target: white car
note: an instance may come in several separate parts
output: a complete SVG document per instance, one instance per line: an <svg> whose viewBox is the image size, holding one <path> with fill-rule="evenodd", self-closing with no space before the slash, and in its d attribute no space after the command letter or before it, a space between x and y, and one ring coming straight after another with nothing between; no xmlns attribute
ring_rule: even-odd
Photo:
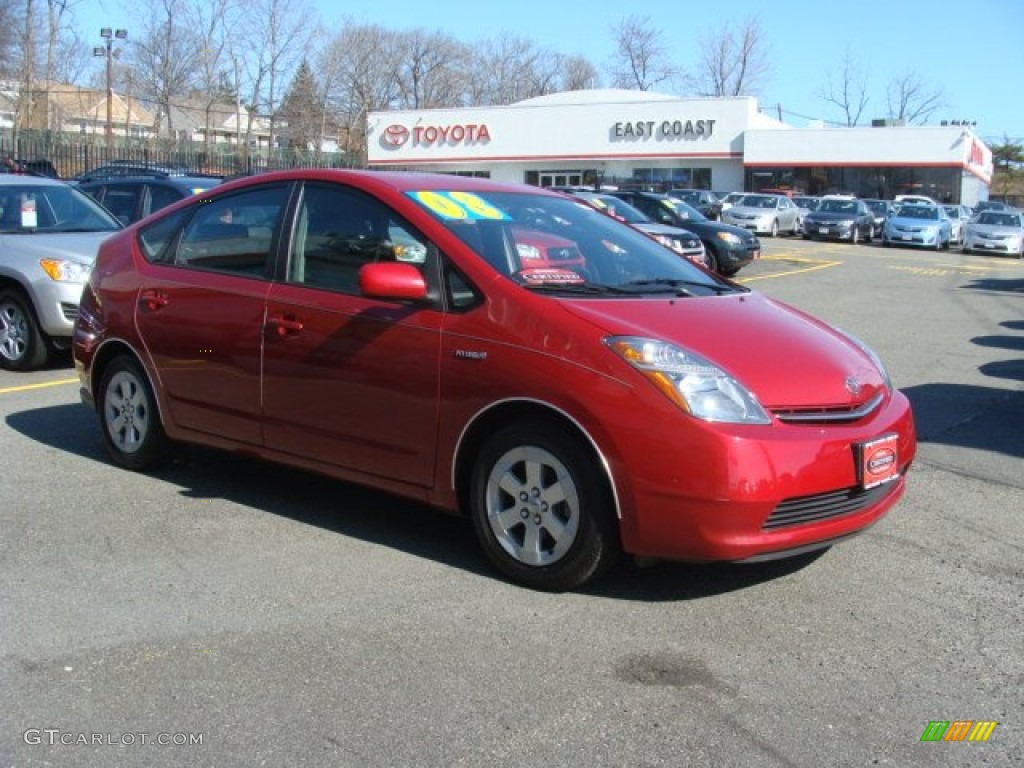
<svg viewBox="0 0 1024 768"><path fill-rule="evenodd" d="M1024 213L1017 211L985 210L966 224L962 248L963 252L1005 253L1024 259Z"/></svg>
<svg viewBox="0 0 1024 768"><path fill-rule="evenodd" d="M722 222L773 237L783 233L794 235L799 233L802 219L800 210L788 196L772 194L746 194L737 204L722 212Z"/></svg>
<svg viewBox="0 0 1024 768"><path fill-rule="evenodd" d="M101 241L122 228L120 223L88 195L62 181L41 177L0 174L0 369L20 371L43 367L54 353L69 349L82 292Z"/></svg>

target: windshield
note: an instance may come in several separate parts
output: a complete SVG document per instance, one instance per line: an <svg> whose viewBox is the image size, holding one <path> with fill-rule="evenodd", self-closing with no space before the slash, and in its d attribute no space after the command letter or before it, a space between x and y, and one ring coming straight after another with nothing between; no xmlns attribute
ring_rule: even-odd
<svg viewBox="0 0 1024 768"><path fill-rule="evenodd" d="M977 223L987 225L1009 227L1022 227L1021 218L1018 214L993 211L984 211L977 217Z"/></svg>
<svg viewBox="0 0 1024 768"><path fill-rule="evenodd" d="M819 212L854 214L857 212L857 205L855 201L843 200L829 200L827 199L822 201L818 209Z"/></svg>
<svg viewBox="0 0 1024 768"><path fill-rule="evenodd" d="M669 198L665 198L661 201L666 207L673 211L680 224L687 222L696 221L696 222L709 221L700 211L688 203L682 200Z"/></svg>
<svg viewBox="0 0 1024 768"><path fill-rule="evenodd" d="M777 207L777 199L771 196L757 195L747 195L737 204L741 206L756 208L773 209Z"/></svg>
<svg viewBox="0 0 1024 768"><path fill-rule="evenodd" d="M635 296L645 294L668 294L678 296L707 295L746 291L706 272L643 233L575 199L525 192L446 192L430 190L406 193L500 273L528 288L548 292L606 297Z"/></svg>
<svg viewBox="0 0 1024 768"><path fill-rule="evenodd" d="M121 224L91 198L73 187L63 184L44 185L15 184L0 186L0 233L65 232L92 232L113 231L121 228Z"/></svg>
<svg viewBox="0 0 1024 768"><path fill-rule="evenodd" d="M911 205L900 205L899 213L899 217L903 218L918 219L929 219L933 220L939 218L939 209L933 206Z"/></svg>
<svg viewBox="0 0 1024 768"><path fill-rule="evenodd" d="M632 224L639 223L646 223L651 221L650 217L623 200L611 195L592 194L582 198L598 209L610 215Z"/></svg>
<svg viewBox="0 0 1024 768"><path fill-rule="evenodd" d="M873 213L884 215L888 213L886 201L880 200L875 201L868 201L866 203Z"/></svg>

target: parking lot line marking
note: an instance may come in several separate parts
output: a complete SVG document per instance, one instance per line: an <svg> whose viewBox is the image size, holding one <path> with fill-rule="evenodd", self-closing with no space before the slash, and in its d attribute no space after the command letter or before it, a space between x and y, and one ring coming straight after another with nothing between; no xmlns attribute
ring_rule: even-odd
<svg viewBox="0 0 1024 768"><path fill-rule="evenodd" d="M806 259L781 259L775 258L774 260L787 260L809 262L815 265L771 274L745 278L741 278L735 281L741 283L746 283L809 272L841 265L843 261L838 261L822 262L818 260Z"/></svg>
<svg viewBox="0 0 1024 768"><path fill-rule="evenodd" d="M80 380L77 378L72 379L65 379L39 383L4 388L0 388L0 394L4 394L58 386L76 383Z"/></svg>

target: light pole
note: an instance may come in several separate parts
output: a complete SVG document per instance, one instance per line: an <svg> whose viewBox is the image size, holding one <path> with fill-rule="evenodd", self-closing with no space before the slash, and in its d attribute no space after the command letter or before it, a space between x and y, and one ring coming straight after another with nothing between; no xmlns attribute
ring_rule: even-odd
<svg viewBox="0 0 1024 768"><path fill-rule="evenodd" d="M104 47L93 47L94 56L106 58L106 124L105 131L108 156L112 149L113 141L112 100L113 96L112 81L112 60L119 52L112 49L114 38L124 40L127 36L127 29L121 29L101 28L100 35L105 41Z"/></svg>

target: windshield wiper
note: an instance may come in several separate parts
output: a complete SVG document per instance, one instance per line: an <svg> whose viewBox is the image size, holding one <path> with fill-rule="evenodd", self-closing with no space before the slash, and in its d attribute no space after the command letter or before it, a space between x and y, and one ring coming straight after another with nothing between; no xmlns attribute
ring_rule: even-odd
<svg viewBox="0 0 1024 768"><path fill-rule="evenodd" d="M632 294L635 293L615 286L589 282L585 283L568 283L549 282L545 283L522 283L522 287L532 290L544 292L572 293L593 295L624 294Z"/></svg>
<svg viewBox="0 0 1024 768"><path fill-rule="evenodd" d="M711 283L671 278L655 278L630 281L625 285L646 288L657 288L661 287L678 292L681 296L695 296L693 292L686 290L686 287L694 287L706 289L717 294L728 293L736 290L731 287Z"/></svg>

